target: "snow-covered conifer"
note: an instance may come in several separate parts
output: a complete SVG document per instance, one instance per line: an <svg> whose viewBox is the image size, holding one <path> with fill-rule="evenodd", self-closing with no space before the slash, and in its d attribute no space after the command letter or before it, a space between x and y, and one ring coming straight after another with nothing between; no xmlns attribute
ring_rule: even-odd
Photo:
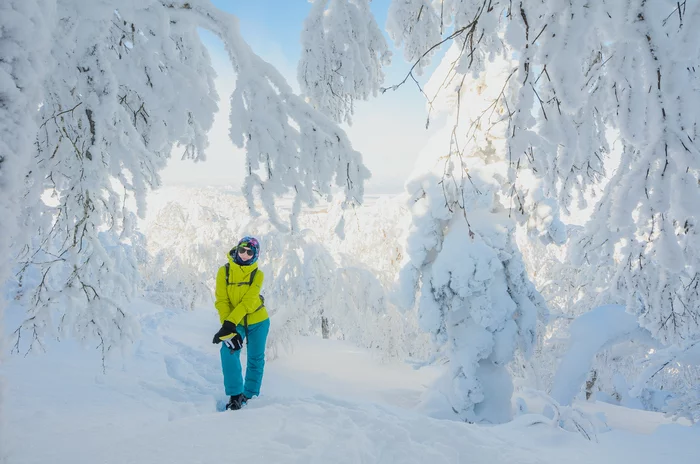
<svg viewBox="0 0 700 464"><path fill-rule="evenodd" d="M543 318L546 314L545 303L528 278L514 235L515 222L509 218L509 207L502 190L502 182L508 176L508 162L500 115L506 110L503 102L497 102L502 84L509 75L501 71L510 67L510 61L503 59L501 68L494 67L477 79L459 78L460 91L455 101L445 100L446 105L435 110L452 112L458 122L438 131L426 149L412 181L407 184L413 221L405 244L406 260L400 274L398 298L404 308L417 307L419 324L443 350L450 361L449 370L440 385L454 411L465 421L505 422L510 419L510 401L513 388L507 368L517 350L529 355L534 345L538 311ZM431 89L449 79L452 48L426 88ZM458 142L456 134L466 130L474 135L463 144ZM550 216L550 230L563 226L555 216ZM482 115L490 112L490 116L481 120Z"/></svg>

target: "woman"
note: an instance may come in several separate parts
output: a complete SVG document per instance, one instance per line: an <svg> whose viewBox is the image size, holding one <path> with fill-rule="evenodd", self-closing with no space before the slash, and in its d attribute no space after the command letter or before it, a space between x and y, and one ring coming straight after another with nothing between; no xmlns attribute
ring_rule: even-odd
<svg viewBox="0 0 700 464"><path fill-rule="evenodd" d="M263 299L260 294L264 278L263 272L258 269L257 261L260 249L258 240L252 237L245 237L228 253L228 263L219 269L216 277L215 306L218 311L222 327L214 336L213 343L222 343L220 351L226 395L230 396L226 409L237 410L251 398L259 394L264 371L266 339L269 331L270 323ZM247 365L244 383L240 358L240 350L247 337Z"/></svg>

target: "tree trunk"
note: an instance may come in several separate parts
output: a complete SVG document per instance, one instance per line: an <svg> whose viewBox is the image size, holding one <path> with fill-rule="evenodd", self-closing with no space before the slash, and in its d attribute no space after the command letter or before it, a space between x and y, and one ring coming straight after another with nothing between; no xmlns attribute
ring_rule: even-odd
<svg viewBox="0 0 700 464"><path fill-rule="evenodd" d="M597 378L597 370L593 369L592 372L591 376L586 382L586 400L589 400L593 394L593 389L595 385Z"/></svg>
<svg viewBox="0 0 700 464"><path fill-rule="evenodd" d="M328 339L330 333L328 320L325 316L321 316L321 320L322 338L324 339Z"/></svg>

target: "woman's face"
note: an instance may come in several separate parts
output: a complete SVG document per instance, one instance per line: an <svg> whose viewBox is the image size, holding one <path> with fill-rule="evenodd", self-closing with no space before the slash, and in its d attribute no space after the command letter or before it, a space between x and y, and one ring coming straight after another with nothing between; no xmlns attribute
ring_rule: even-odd
<svg viewBox="0 0 700 464"><path fill-rule="evenodd" d="M241 260L246 261L250 260L253 257L254 253L253 249L249 247L239 247L238 250L238 254Z"/></svg>

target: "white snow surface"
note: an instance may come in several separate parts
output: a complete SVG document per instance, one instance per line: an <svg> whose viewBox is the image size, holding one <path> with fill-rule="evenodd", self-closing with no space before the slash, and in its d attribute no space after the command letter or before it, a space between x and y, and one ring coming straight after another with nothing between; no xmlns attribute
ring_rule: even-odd
<svg viewBox="0 0 700 464"><path fill-rule="evenodd" d="M5 366L8 379L6 443L9 463L172 463L250 462L261 463L563 463L697 463L700 456L700 428L673 424L659 414L594 403L584 405L588 412L611 415L610 430L598 433L597 442L585 440L581 435L537 423L543 417L533 414L521 415L508 424L490 427L430 418L421 410L421 399L426 389L441 373L437 366L415 370L402 363L381 363L370 354L344 341L298 338L295 349L268 363L261 397L253 400L241 411L217 412L225 400L217 348L208 341L218 325L214 309L202 308L188 312L169 310L138 300L133 309L139 316L143 334L130 354L110 360L103 374L98 351L69 341L51 344L46 355L11 356ZM8 309L8 330L21 318L17 307Z"/></svg>

